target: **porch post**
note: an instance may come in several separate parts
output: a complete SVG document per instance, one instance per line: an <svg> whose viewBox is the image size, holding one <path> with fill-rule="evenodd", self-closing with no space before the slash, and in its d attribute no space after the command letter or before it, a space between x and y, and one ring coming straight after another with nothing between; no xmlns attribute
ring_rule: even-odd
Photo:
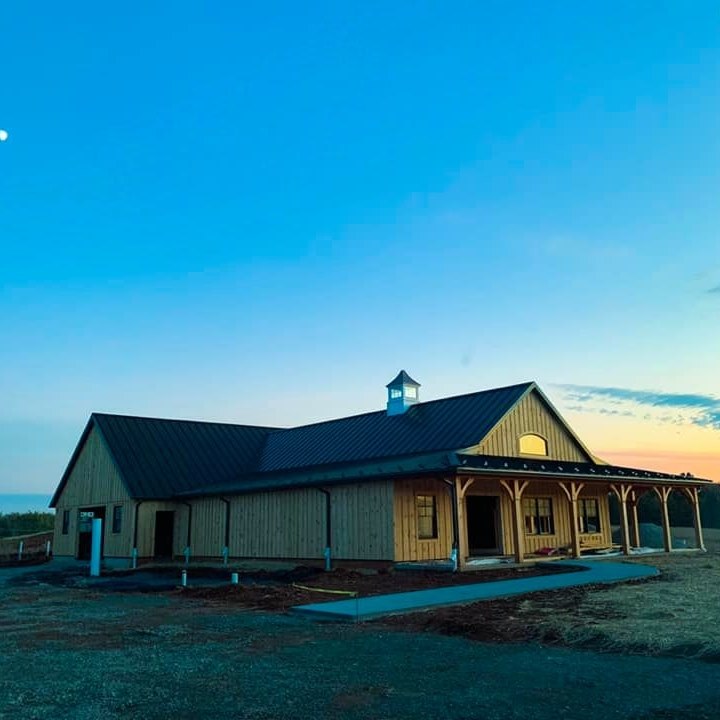
<svg viewBox="0 0 720 720"><path fill-rule="evenodd" d="M504 480L500 480L500 484L508 493L512 502L513 508L513 535L515 550L515 561L519 563L523 562L525 554L524 539L524 522L522 504L522 495L528 484L528 480L522 483L517 479L508 482Z"/></svg>
<svg viewBox="0 0 720 720"><path fill-rule="evenodd" d="M630 536L627 501L633 486L622 484L618 486L611 484L611 489L616 496L620 504L620 512L622 536L622 549L624 555L630 555Z"/></svg>
<svg viewBox="0 0 720 720"><path fill-rule="evenodd" d="M663 533L664 550L669 553L672 549L672 542L670 522L668 507L668 499L673 489L672 487L660 487L654 486L653 489L660 500L661 506L661 514Z"/></svg>
<svg viewBox="0 0 720 720"><path fill-rule="evenodd" d="M558 482L558 484L565 494L569 502L571 519L571 556L577 558L581 557L578 502L579 495L585 483L577 483L573 481L568 484L564 482Z"/></svg>
<svg viewBox="0 0 720 720"><path fill-rule="evenodd" d="M693 515L695 535L695 547L704 551L706 550L704 543L702 524L701 519L698 487L692 488L684 488L685 493L693 506Z"/></svg>
<svg viewBox="0 0 720 720"><path fill-rule="evenodd" d="M630 502L630 506L632 517L633 543L634 547L641 547L640 532L638 514L638 502L639 498L634 489L631 493Z"/></svg>
<svg viewBox="0 0 720 720"><path fill-rule="evenodd" d="M458 536L458 565L459 569L463 569L466 565L469 552L467 522L467 518L465 510L465 495L470 486L474 483L475 478L467 478L464 481L456 477L454 481L455 483L455 493L457 514Z"/></svg>

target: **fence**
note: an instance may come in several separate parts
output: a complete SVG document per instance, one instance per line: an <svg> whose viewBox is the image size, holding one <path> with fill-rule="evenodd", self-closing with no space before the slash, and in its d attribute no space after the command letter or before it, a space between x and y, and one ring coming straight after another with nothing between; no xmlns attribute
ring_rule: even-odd
<svg viewBox="0 0 720 720"><path fill-rule="evenodd" d="M51 552L51 545L53 536L53 532L43 532L29 535L6 538L0 538L0 562L24 560L37 559L49 556Z"/></svg>

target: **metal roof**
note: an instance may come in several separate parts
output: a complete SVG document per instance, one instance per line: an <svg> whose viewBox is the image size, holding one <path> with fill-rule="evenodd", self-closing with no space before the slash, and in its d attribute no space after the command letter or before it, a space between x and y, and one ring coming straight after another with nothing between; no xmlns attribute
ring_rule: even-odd
<svg viewBox="0 0 720 720"><path fill-rule="evenodd" d="M486 472L496 475L502 474L564 477L589 481L632 483L636 484L646 482L681 485L713 484L712 481L684 474L673 474L634 468L587 462L561 461L542 459L529 459L483 455L475 455L458 453L454 465L459 471L474 474Z"/></svg>
<svg viewBox="0 0 720 720"><path fill-rule="evenodd" d="M609 482L658 482L693 485L709 482L701 479L587 462L561 462L542 459L523 459L461 453L466 449L477 445L528 392L539 390L533 382L416 404L402 414L391 416L381 411L287 429L181 420L160 419L93 413L50 504L54 507L91 430L95 427L106 445L131 496L138 499L156 499L254 491L346 482L401 475L451 472L563 477Z"/></svg>
<svg viewBox="0 0 720 720"><path fill-rule="evenodd" d="M449 450L456 451L478 444L523 395L535 387L533 382L416 404L401 414L391 416L381 411L268 433L258 470L268 472L400 456Z"/></svg>
<svg viewBox="0 0 720 720"><path fill-rule="evenodd" d="M196 421L161 419L93 413L50 505L55 505L66 483L82 446L93 427L97 428L111 455L130 495L135 498L169 498L179 493L221 482L231 482L239 476L255 470L265 439L271 428Z"/></svg>

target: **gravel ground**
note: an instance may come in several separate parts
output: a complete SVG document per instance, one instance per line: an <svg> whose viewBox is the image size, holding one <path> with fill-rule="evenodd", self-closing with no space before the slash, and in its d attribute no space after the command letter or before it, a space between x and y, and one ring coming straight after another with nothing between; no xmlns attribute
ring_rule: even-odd
<svg viewBox="0 0 720 720"><path fill-rule="evenodd" d="M430 633L399 631L375 624L355 625L317 623L286 615L250 611L166 593L114 593L28 582L28 571L0 570L0 624L0 719L51 718L56 719L173 718L425 718L471 719L516 718L576 718L591 714L605 718L708 720L720 716L718 665L690 660L603 654L529 644L493 645Z"/></svg>

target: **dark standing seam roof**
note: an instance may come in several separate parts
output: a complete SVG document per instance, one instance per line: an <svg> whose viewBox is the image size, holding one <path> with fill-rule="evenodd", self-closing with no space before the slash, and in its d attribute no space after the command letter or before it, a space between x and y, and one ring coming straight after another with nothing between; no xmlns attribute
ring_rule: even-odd
<svg viewBox="0 0 720 720"><path fill-rule="evenodd" d="M458 450L478 444L527 391L534 387L534 383L523 384L421 403L411 407L403 414L390 416L381 411L268 433L258 470L263 473L331 464L449 450Z"/></svg>
<svg viewBox="0 0 720 720"><path fill-rule="evenodd" d="M164 498L193 489L229 482L255 469L266 437L271 428L178 420L156 419L93 413L92 417L108 446L131 496L138 498Z"/></svg>
<svg viewBox="0 0 720 720"><path fill-rule="evenodd" d="M51 503L55 505L92 426L97 427L131 496L138 499L165 498L222 486L230 487L249 477L281 472L302 472L310 468L447 451L458 451L478 444L526 392L535 387L533 382L474 393L414 405L403 414L391 416L381 411L284 430L274 428L93 413Z"/></svg>

